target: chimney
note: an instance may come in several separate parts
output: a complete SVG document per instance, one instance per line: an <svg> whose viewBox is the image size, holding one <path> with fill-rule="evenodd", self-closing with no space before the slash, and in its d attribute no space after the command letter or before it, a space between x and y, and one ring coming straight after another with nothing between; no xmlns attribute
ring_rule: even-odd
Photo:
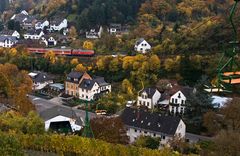
<svg viewBox="0 0 240 156"><path fill-rule="evenodd" d="M136 119L137 121L140 117L140 109L137 110L137 115Z"/></svg>

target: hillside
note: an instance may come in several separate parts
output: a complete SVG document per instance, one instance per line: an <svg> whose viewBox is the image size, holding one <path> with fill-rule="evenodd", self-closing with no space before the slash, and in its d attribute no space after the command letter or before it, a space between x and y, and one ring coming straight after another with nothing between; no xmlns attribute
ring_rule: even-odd
<svg viewBox="0 0 240 156"><path fill-rule="evenodd" d="M131 26L131 30L129 35L124 37L122 41L127 43L123 43L124 47L119 49L119 43L113 46L112 50L126 51L130 50L126 45L134 43L136 38L143 37L149 41L153 47L153 52L160 54L172 54L193 53L207 53L218 52L220 51L219 46L231 40L231 28L227 19L232 1L222 0L147 0L149 1L141 0L115 1L111 0L59 0L43 1L35 0L29 1L27 6L25 0L18 0L13 6L17 12L22 9L27 9L30 13L38 15L42 17L50 18L57 15L65 16L69 20L70 24L76 26L79 33L82 30L88 29L100 25L107 26L111 23L116 23L127 24ZM239 23L239 19L235 22Z"/></svg>

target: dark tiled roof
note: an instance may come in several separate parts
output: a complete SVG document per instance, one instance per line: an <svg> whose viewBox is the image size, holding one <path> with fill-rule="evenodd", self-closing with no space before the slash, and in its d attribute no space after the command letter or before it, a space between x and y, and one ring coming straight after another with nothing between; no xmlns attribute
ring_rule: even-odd
<svg viewBox="0 0 240 156"><path fill-rule="evenodd" d="M190 97L191 93L192 94L194 90L194 88L188 87L184 87L179 90L187 97Z"/></svg>
<svg viewBox="0 0 240 156"><path fill-rule="evenodd" d="M80 87L80 88L84 89L91 90L93 86L95 83L95 81L93 81L95 80L85 79L81 82Z"/></svg>
<svg viewBox="0 0 240 156"><path fill-rule="evenodd" d="M181 120L179 117L167 116L161 116L160 114L147 112L147 111L140 109L139 110L131 108L126 108L121 115L121 118L124 124L128 126L135 127L141 129L162 133L169 135L174 135Z"/></svg>
<svg viewBox="0 0 240 156"><path fill-rule="evenodd" d="M113 28L121 28L122 25L120 24L114 23L110 23L110 27Z"/></svg>
<svg viewBox="0 0 240 156"><path fill-rule="evenodd" d="M136 45L138 46L140 44L144 41L144 38L141 38L137 40L135 44Z"/></svg>
<svg viewBox="0 0 240 156"><path fill-rule="evenodd" d="M156 88L146 88L140 92L140 96L143 92L146 92L148 96L148 98L152 98L155 93L157 90Z"/></svg>
<svg viewBox="0 0 240 156"><path fill-rule="evenodd" d="M14 42L18 39L16 37L10 36L0 36L0 42L4 42L5 40L9 40L13 42Z"/></svg>
<svg viewBox="0 0 240 156"><path fill-rule="evenodd" d="M74 79L75 78L76 79L80 79L83 75L83 73L74 71L70 72L67 76Z"/></svg>
<svg viewBox="0 0 240 156"><path fill-rule="evenodd" d="M23 22L24 19L29 17L27 16L29 15L25 15L20 13L21 14L16 14L14 20L20 22L20 23Z"/></svg>
<svg viewBox="0 0 240 156"><path fill-rule="evenodd" d="M60 25L61 23L64 19L64 18L59 17L55 17L50 21L50 25Z"/></svg>
<svg viewBox="0 0 240 156"><path fill-rule="evenodd" d="M7 29L3 30L0 32L0 35L10 35L10 36L16 31L14 30L5 30Z"/></svg>
<svg viewBox="0 0 240 156"><path fill-rule="evenodd" d="M77 117L76 113L69 107L55 106L54 107L47 109L41 112L40 113L40 117L44 119L46 121L60 115L66 117L74 119L76 119L76 124L82 126L83 123L82 123L81 119Z"/></svg>
<svg viewBox="0 0 240 156"><path fill-rule="evenodd" d="M31 77L34 82L43 82L51 80L47 74L45 73L39 72L35 73L38 75Z"/></svg>
<svg viewBox="0 0 240 156"><path fill-rule="evenodd" d="M67 80L65 81L78 84L84 73L73 71L71 72L67 75ZM74 81L74 79L77 79L77 81Z"/></svg>
<svg viewBox="0 0 240 156"><path fill-rule="evenodd" d="M94 81L97 82L99 86L105 86L110 84L106 82L104 78L105 77L94 77Z"/></svg>
<svg viewBox="0 0 240 156"><path fill-rule="evenodd" d="M26 34L31 35L37 35L35 34L39 35L42 31L43 30L37 30L31 29L27 31Z"/></svg>

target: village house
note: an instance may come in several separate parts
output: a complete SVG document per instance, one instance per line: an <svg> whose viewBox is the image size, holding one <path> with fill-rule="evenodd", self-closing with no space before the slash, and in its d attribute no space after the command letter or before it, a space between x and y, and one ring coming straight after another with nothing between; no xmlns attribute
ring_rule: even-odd
<svg viewBox="0 0 240 156"><path fill-rule="evenodd" d="M136 41L134 48L134 50L140 53L143 53L144 54L150 51L151 50L151 46L147 41L142 38L140 38L140 39Z"/></svg>
<svg viewBox="0 0 240 156"><path fill-rule="evenodd" d="M61 31L62 29L66 29L68 27L68 23L67 19L58 18L54 18L54 20L50 20L50 26L49 30L52 31Z"/></svg>
<svg viewBox="0 0 240 156"><path fill-rule="evenodd" d="M102 35L103 30L102 26L98 26L98 27L90 29L90 30L86 32L86 38L90 39L94 39L101 38L101 33Z"/></svg>
<svg viewBox="0 0 240 156"><path fill-rule="evenodd" d="M56 46L57 44L57 40L52 36L48 35L44 35L41 39L41 43L42 41L47 47L50 46Z"/></svg>
<svg viewBox="0 0 240 156"><path fill-rule="evenodd" d="M190 95L195 92L195 89L194 89L190 87L178 87L180 88L176 89L173 88L169 90L164 92L161 97L159 101L159 106L168 105L169 107L169 112L172 114L184 114L186 107L186 102Z"/></svg>
<svg viewBox="0 0 240 156"><path fill-rule="evenodd" d="M7 30L5 29L0 32L0 36L12 36L18 38L16 39L20 39L20 35L18 31L14 30Z"/></svg>
<svg viewBox="0 0 240 156"><path fill-rule="evenodd" d="M33 82L33 87L32 85L33 90L38 90L42 89L48 85L48 84L52 84L53 82L53 81L46 73L38 72L32 72L28 74L31 78Z"/></svg>
<svg viewBox="0 0 240 156"><path fill-rule="evenodd" d="M0 47L9 48L16 44L18 40L17 39L16 37L10 36L0 36Z"/></svg>
<svg viewBox="0 0 240 156"><path fill-rule="evenodd" d="M21 13L17 14L15 14L11 17L11 21L12 20L20 22L20 24L24 22L26 19L27 21L28 16L29 16L27 11L23 10L22 9Z"/></svg>
<svg viewBox="0 0 240 156"><path fill-rule="evenodd" d="M159 98L160 100L161 94L156 88L146 88L141 91L140 92L138 96L137 105L140 106L145 106L149 108L150 109L154 109L158 103Z"/></svg>
<svg viewBox="0 0 240 156"><path fill-rule="evenodd" d="M49 21L47 20L38 20L35 25L35 29L37 30L42 29L40 30L44 30L45 27L46 29L49 25Z"/></svg>
<svg viewBox="0 0 240 156"><path fill-rule="evenodd" d="M24 35L24 39L38 40L41 39L41 38L44 34L45 33L41 30L28 30Z"/></svg>
<svg viewBox="0 0 240 156"><path fill-rule="evenodd" d="M72 71L72 72L68 74L67 79L65 82L65 92L67 95L74 96L80 99L88 101L93 100L102 94L105 93L111 92L111 85L108 83L106 83L103 77L91 77L89 74L85 73L87 72L83 73Z"/></svg>
<svg viewBox="0 0 240 156"><path fill-rule="evenodd" d="M58 106L54 106L54 107L44 110L39 113L40 117L44 120L45 126L45 130L47 131L50 129L58 132L65 133L79 131L81 130L83 126L83 120L82 122L81 118L77 117L76 113L69 107Z"/></svg>
<svg viewBox="0 0 240 156"><path fill-rule="evenodd" d="M119 36L123 34L127 34L128 33L128 29L127 26L122 26L121 24L117 24L114 23L110 24L110 25L108 29L108 32L112 35L114 35Z"/></svg>
<svg viewBox="0 0 240 156"><path fill-rule="evenodd" d="M156 138L160 138L160 148L169 145L169 141L175 137L176 136L183 138L185 137L186 130L186 126L184 122L178 117L170 116L166 116L156 113L151 113L145 110L141 109L135 109L128 107L127 107L120 116L127 130L127 135L129 138L129 143L133 143L141 136L150 136Z"/></svg>
<svg viewBox="0 0 240 156"><path fill-rule="evenodd" d="M35 24L37 21L37 20L34 16L30 16L25 20L24 21L21 25L23 29L28 30L34 29L35 28Z"/></svg>
<svg viewBox="0 0 240 156"><path fill-rule="evenodd" d="M28 30L29 29L33 29L36 21L37 21L35 17L33 16L29 16L28 12L24 10L22 11L20 11L22 12L18 14L14 14L11 18L11 20L14 20L15 22L19 22L21 27L24 29Z"/></svg>

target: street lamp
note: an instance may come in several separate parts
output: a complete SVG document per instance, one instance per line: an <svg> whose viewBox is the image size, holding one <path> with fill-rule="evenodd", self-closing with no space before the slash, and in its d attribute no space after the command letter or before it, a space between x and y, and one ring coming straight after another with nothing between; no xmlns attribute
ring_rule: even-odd
<svg viewBox="0 0 240 156"><path fill-rule="evenodd" d="M82 135L83 137L94 138L94 136L90 123L89 113L88 108L88 104L89 100L88 102L86 99L85 108L85 114L86 112L85 119L85 123L84 121L85 124L84 129ZM94 96L93 94L90 98L90 99ZM93 101L91 100L90 100L90 102ZM91 103L89 104L91 105Z"/></svg>

